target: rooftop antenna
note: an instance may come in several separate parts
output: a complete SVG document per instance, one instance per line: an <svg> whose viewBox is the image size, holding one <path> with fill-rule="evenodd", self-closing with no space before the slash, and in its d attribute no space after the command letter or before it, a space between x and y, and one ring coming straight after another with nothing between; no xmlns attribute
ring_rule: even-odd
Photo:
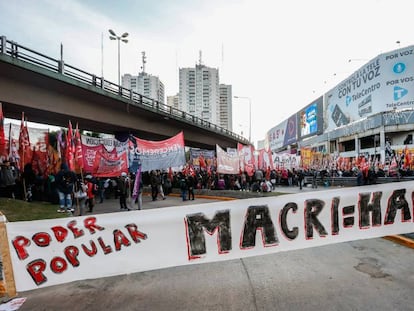
<svg viewBox="0 0 414 311"><path fill-rule="evenodd" d="M200 49L199 54L199 65L202 65L202 52Z"/></svg>
<svg viewBox="0 0 414 311"><path fill-rule="evenodd" d="M143 51L141 52L142 56L142 65L141 70L142 68L142 73L145 73L145 69L146 59L145 51Z"/></svg>

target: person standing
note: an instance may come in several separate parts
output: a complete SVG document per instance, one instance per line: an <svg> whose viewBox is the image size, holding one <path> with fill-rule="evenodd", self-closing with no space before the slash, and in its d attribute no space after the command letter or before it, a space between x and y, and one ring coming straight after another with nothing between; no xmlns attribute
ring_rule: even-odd
<svg viewBox="0 0 414 311"><path fill-rule="evenodd" d="M187 192L188 188L187 179L185 175L181 173L180 174L179 185L180 187L182 200L185 201L187 200Z"/></svg>
<svg viewBox="0 0 414 311"><path fill-rule="evenodd" d="M247 180L246 173L244 172L242 172L240 176L240 181L241 189L242 191L246 191L248 188L247 184Z"/></svg>
<svg viewBox="0 0 414 311"><path fill-rule="evenodd" d="M99 203L102 204L104 200L105 194L105 189L104 184L105 186L105 182L104 178L100 177L97 180L97 184L99 196Z"/></svg>
<svg viewBox="0 0 414 311"><path fill-rule="evenodd" d="M16 179L17 177L16 171L13 166L12 167L9 159L5 160L1 166L0 173L0 188L1 192L0 196L10 198L15 198Z"/></svg>
<svg viewBox="0 0 414 311"><path fill-rule="evenodd" d="M193 200L195 199L194 190L195 184L195 180L193 176L193 175L190 174L187 176L188 200Z"/></svg>
<svg viewBox="0 0 414 311"><path fill-rule="evenodd" d="M151 191L152 201L156 201L157 200L158 192L158 177L156 171L152 170L151 173L150 177Z"/></svg>
<svg viewBox="0 0 414 311"><path fill-rule="evenodd" d="M79 210L79 216L80 216L84 215L85 211L85 207L87 198L87 186L80 180L78 180L76 184L76 189L74 195L74 197L76 201L76 205L78 206Z"/></svg>
<svg viewBox="0 0 414 311"><path fill-rule="evenodd" d="M314 168L312 172L312 188L315 188L316 190L317 186L317 178L318 172L316 168Z"/></svg>
<svg viewBox="0 0 414 311"><path fill-rule="evenodd" d="M61 170L57 174L55 180L58 194L59 198L59 208L58 212L67 212L71 214L74 210L72 207L72 196L74 191L74 187L76 180L76 174L68 168L67 163L61 163Z"/></svg>
<svg viewBox="0 0 414 311"><path fill-rule="evenodd" d="M127 205L126 203L126 199L128 194L129 188L130 190L129 184L129 180L126 172L122 172L117 184L118 184L118 190L120 206L120 210L130 210Z"/></svg>
<svg viewBox="0 0 414 311"><path fill-rule="evenodd" d="M142 175L140 171L139 174L136 174L134 180L133 185L134 183L134 187L132 195L133 203L136 204L137 204L137 208L138 210L142 210L143 203L142 200L143 186Z"/></svg>
<svg viewBox="0 0 414 311"><path fill-rule="evenodd" d="M157 189L158 193L162 198L164 200L166 199L163 188L163 180L162 175L160 171L157 171L156 176L157 174L156 184L157 182Z"/></svg>
<svg viewBox="0 0 414 311"><path fill-rule="evenodd" d="M33 169L31 163L27 163L24 167L24 169L22 175L21 174L22 183L24 187L26 193L26 197L24 199L29 202L33 201L33 197L36 197L36 190L35 186L36 182L36 174ZM38 199L40 199L40 196L37 196Z"/></svg>
<svg viewBox="0 0 414 311"><path fill-rule="evenodd" d="M301 191L302 189L304 177L304 172L301 170L299 170L297 176L298 180L298 184Z"/></svg>
<svg viewBox="0 0 414 311"><path fill-rule="evenodd" d="M92 214L95 203L95 195L97 192L97 186L95 182L94 184L93 178L91 175L87 175L85 178L85 182L87 189L87 201L86 203L89 209L89 212Z"/></svg>

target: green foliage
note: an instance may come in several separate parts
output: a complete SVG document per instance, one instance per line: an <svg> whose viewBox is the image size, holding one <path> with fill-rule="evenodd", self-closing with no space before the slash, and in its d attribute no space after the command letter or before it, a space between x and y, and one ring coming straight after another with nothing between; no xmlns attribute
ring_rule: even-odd
<svg viewBox="0 0 414 311"><path fill-rule="evenodd" d="M0 198L0 212L4 214L9 222L24 221L47 219L61 218L68 217L68 215L64 213L57 213L58 206L56 204L52 204L48 202L28 202L14 199Z"/></svg>

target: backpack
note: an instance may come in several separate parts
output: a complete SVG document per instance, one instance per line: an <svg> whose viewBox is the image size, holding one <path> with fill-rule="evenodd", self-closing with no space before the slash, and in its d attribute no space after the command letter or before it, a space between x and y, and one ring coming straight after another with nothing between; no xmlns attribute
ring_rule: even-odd
<svg viewBox="0 0 414 311"><path fill-rule="evenodd" d="M267 192L268 190L268 186L266 182L263 182L261 187L263 192Z"/></svg>

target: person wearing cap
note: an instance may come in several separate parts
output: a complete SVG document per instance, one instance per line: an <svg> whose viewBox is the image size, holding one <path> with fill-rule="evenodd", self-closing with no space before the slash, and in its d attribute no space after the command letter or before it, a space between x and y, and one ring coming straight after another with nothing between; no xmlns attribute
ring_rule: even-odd
<svg viewBox="0 0 414 311"><path fill-rule="evenodd" d="M130 188L129 185L129 180L126 172L122 172L117 184L118 184L118 190L120 206L120 210L130 210L127 205L126 202L127 195Z"/></svg>

